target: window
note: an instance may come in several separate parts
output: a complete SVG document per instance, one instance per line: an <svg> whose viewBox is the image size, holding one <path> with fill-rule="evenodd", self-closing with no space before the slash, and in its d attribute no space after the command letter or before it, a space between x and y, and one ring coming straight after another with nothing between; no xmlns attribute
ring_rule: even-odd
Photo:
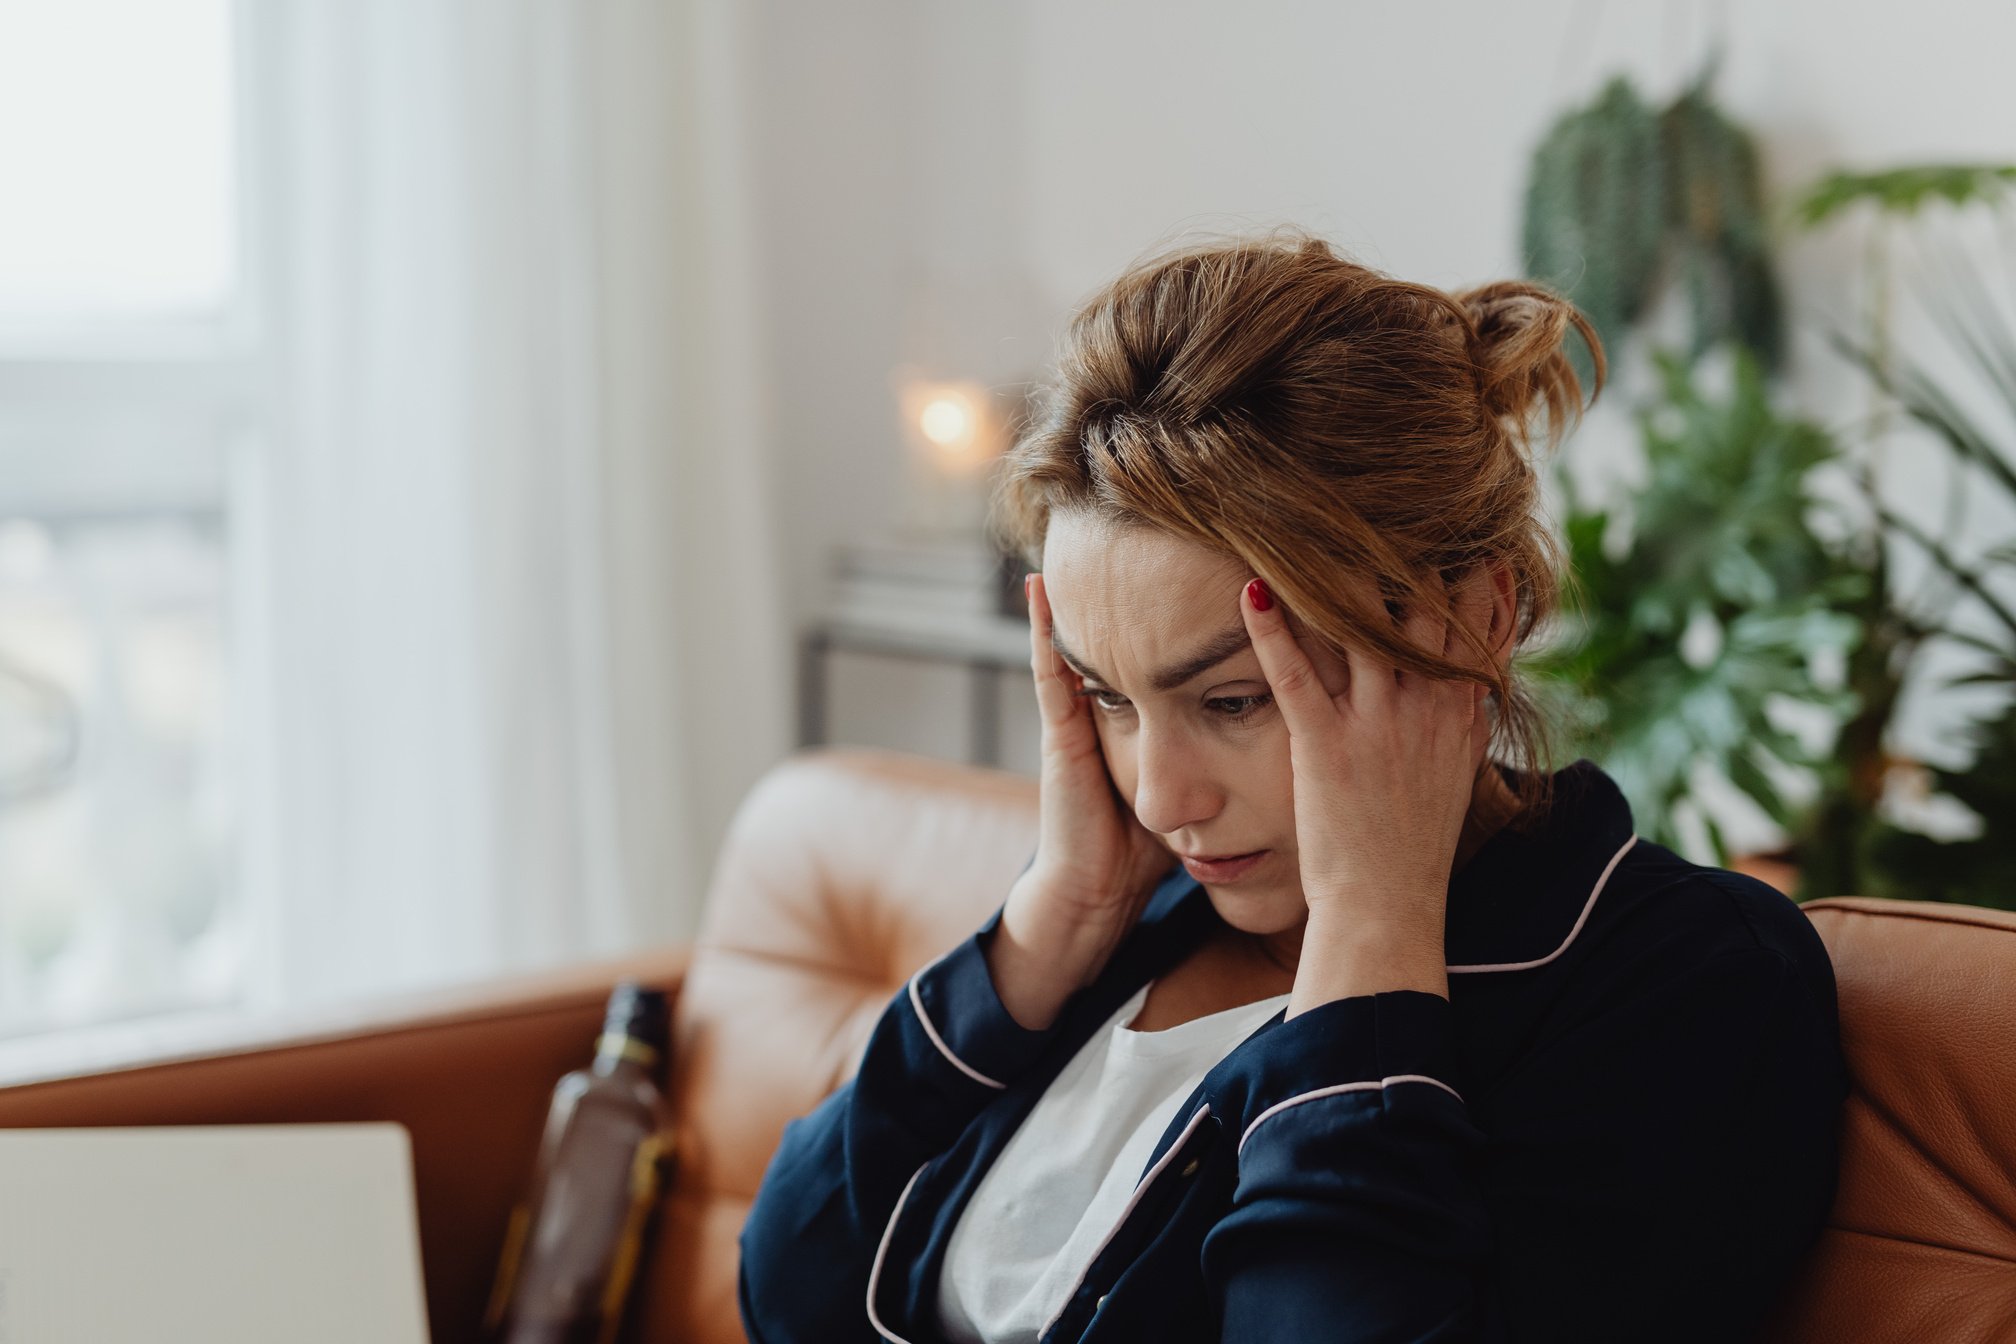
<svg viewBox="0 0 2016 1344"><path fill-rule="evenodd" d="M247 253L241 208L233 0L0 0L0 1036L231 1000L244 979L233 778L234 710L228 465L250 431Z"/></svg>
<svg viewBox="0 0 2016 1344"><path fill-rule="evenodd" d="M89 348L177 326L201 329L229 307L237 269L229 0L0 0L0 241L0 338L20 353L44 356L67 347Z"/></svg>

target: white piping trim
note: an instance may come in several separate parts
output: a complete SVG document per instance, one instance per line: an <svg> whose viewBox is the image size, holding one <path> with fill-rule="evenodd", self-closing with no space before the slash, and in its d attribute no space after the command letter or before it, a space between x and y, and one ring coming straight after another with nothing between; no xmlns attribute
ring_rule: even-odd
<svg viewBox="0 0 2016 1344"><path fill-rule="evenodd" d="M1445 967L1448 973L1502 972L1535 968L1546 964L1561 956L1573 942L1586 923L1597 899L1615 868L1625 855L1638 842L1639 838L1634 833L1611 858L1599 877L1577 920L1564 941L1552 952L1542 958L1521 962L1451 965Z"/></svg>
<svg viewBox="0 0 2016 1344"><path fill-rule="evenodd" d="M1078 1293L1084 1282L1085 1276L1131 1215L1145 1191L1179 1151L1200 1122L1211 1112L1208 1103L1200 1107L1169 1147L1139 1180L1133 1192L1114 1223L1092 1254L1057 1308L1038 1330L1038 1337L1047 1335Z"/></svg>
<svg viewBox="0 0 2016 1344"><path fill-rule="evenodd" d="M1298 1095L1270 1106L1252 1121L1242 1135L1235 1153L1240 1154L1254 1130L1268 1118L1297 1104L1329 1096L1356 1091L1381 1090L1392 1083L1407 1082L1426 1083L1442 1089L1462 1102L1464 1098L1449 1085L1426 1075L1409 1074L1390 1076L1380 1080L1355 1082L1331 1086Z"/></svg>
<svg viewBox="0 0 2016 1344"><path fill-rule="evenodd" d="M936 1029L922 1003L918 988L918 980L926 972L943 960L943 955L915 974L909 982L908 994L914 1010L927 1036L946 1059L962 1072L976 1081L996 1090L1005 1090L1006 1084L981 1073L960 1059L948 1046Z"/></svg>
<svg viewBox="0 0 2016 1344"><path fill-rule="evenodd" d="M909 1344L909 1342L894 1334L880 1321L875 1304L879 1277L898 1217L916 1181L930 1163L918 1167L906 1183L885 1227L872 1264L866 1295L866 1309L869 1322L882 1338L896 1344Z"/></svg>

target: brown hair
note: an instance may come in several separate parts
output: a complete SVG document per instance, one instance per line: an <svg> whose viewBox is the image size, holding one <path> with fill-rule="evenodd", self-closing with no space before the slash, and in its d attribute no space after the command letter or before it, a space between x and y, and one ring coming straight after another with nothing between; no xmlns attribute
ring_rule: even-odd
<svg viewBox="0 0 2016 1344"><path fill-rule="evenodd" d="M1534 444L1551 450L1582 412L1581 385L1562 347L1571 326L1589 346L1600 392L1606 360L1590 322L1567 300L1539 284L1507 280L1453 293L1393 278L1342 257L1323 240L1293 228L1176 249L1134 264L1075 313L1033 417L1003 461L992 501L996 535L1037 569L1051 514L1079 510L1109 525L1151 527L1240 560L1280 595L1300 636L1370 651L1407 670L1492 684L1493 749L1512 748L1523 827L1550 804L1552 724L1518 677L1492 675L1416 650L1392 619L1393 602L1448 611L1447 583L1481 563L1504 562L1516 580L1515 638L1521 642L1556 612L1565 558L1540 516ZM1388 606L1368 610L1345 579L1370 573ZM1466 644L1481 662L1487 652L1478 635L1459 623Z"/></svg>

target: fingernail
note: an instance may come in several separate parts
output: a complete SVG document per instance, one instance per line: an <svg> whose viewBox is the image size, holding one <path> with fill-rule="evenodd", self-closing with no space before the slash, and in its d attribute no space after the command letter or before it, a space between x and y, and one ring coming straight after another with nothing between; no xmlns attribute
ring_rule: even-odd
<svg viewBox="0 0 2016 1344"><path fill-rule="evenodd" d="M1253 578L1246 587L1246 595L1256 610L1265 611L1272 609L1275 601L1263 579Z"/></svg>

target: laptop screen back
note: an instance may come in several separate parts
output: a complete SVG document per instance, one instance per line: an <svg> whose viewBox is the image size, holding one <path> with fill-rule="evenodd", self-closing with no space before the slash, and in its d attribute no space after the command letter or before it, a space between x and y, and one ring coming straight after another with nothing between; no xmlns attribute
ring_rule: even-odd
<svg viewBox="0 0 2016 1344"><path fill-rule="evenodd" d="M0 1130L0 1340L56 1344L361 1344L428 1344L408 1134L396 1123L330 1124Z"/></svg>

